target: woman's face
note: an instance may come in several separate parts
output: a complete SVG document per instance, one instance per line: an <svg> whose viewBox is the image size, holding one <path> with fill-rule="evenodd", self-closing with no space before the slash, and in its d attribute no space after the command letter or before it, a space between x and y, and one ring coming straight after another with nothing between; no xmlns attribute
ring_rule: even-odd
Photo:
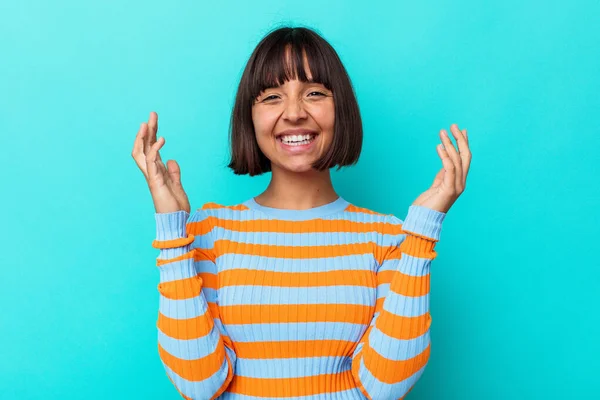
<svg viewBox="0 0 600 400"><path fill-rule="evenodd" d="M260 93L252 108L252 116L257 141L260 149L271 162L272 170L283 169L294 172L303 172L310 171L312 163L321 157L328 149L331 144L333 137L335 115L333 94L320 83L303 82L298 80L291 80L278 87L269 88Z"/></svg>

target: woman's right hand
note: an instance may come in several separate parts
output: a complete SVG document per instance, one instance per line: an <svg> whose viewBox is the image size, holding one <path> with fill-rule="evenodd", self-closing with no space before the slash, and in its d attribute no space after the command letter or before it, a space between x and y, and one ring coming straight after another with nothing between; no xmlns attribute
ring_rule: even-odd
<svg viewBox="0 0 600 400"><path fill-rule="evenodd" d="M162 161L159 152L165 142L164 137L160 137L157 141L158 120L158 116L156 112L151 112L148 122L142 123L135 139L132 156L145 177L152 196L156 213L167 213L185 210L189 213L191 209L189 201L181 183L181 174L179 166L175 160L168 160L166 166Z"/></svg>

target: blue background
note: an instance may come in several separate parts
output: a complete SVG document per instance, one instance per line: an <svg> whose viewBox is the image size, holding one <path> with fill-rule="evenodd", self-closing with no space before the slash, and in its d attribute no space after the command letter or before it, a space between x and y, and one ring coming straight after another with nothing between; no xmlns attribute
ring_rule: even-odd
<svg viewBox="0 0 600 400"><path fill-rule="evenodd" d="M599 214L600 8L599 1L384 1L222 2L162 1L0 1L0 130L3 165L0 205L3 210L0 261L0 399L178 399L161 366L156 347L157 286L154 209L145 180L130 154L139 125L155 110L159 116L159 134L167 138L162 157L180 162L183 182L195 210L208 200L234 205L262 192L270 177L236 176L226 168L228 157L227 127L237 84L252 49L266 32L283 24L309 26L320 32L337 50L354 83L365 124L364 150L358 165L332 174L337 192L351 203L404 218L411 202L430 185L441 164L435 149L439 130L456 123L468 129L473 157L466 190L447 215L432 269L432 355L427 369L407 399L589 399L597 388L600 354L598 230Z"/></svg>

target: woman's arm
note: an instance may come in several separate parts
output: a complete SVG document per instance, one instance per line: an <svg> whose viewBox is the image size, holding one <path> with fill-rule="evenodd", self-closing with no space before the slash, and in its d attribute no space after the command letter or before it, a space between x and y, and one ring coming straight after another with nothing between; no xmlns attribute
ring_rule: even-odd
<svg viewBox="0 0 600 400"><path fill-rule="evenodd" d="M167 213L155 213L157 228L157 235L151 246L161 250L156 262L160 272L160 283L158 287L160 300L158 320L158 348L160 357L169 378L183 397L187 399L215 399L227 388L233 377L235 369L236 357L233 346L222 325L218 315L216 278L217 274L211 236L211 229L206 213L200 209L188 221L189 215L186 211Z"/></svg>
<svg viewBox="0 0 600 400"><path fill-rule="evenodd" d="M373 320L355 349L352 360L352 374L364 395L371 399L401 399L410 391L422 374L429 358L430 350L430 340L429 331L431 320L429 311L430 263L438 255L433 249L439 238L442 222L446 214L429 208L411 205L404 223L392 215L390 219L390 231L383 235L385 242L379 247L377 281L377 305Z"/></svg>

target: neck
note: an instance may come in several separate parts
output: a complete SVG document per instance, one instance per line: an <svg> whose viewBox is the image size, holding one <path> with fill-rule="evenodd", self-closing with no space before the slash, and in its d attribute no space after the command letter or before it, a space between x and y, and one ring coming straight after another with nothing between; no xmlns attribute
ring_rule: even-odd
<svg viewBox="0 0 600 400"><path fill-rule="evenodd" d="M322 171L311 170L306 172L299 173L281 169L273 165L271 181L265 191L259 195L255 197L255 201L261 205L274 208L302 210L320 206L334 201L339 197L334 190L329 169Z"/></svg>

